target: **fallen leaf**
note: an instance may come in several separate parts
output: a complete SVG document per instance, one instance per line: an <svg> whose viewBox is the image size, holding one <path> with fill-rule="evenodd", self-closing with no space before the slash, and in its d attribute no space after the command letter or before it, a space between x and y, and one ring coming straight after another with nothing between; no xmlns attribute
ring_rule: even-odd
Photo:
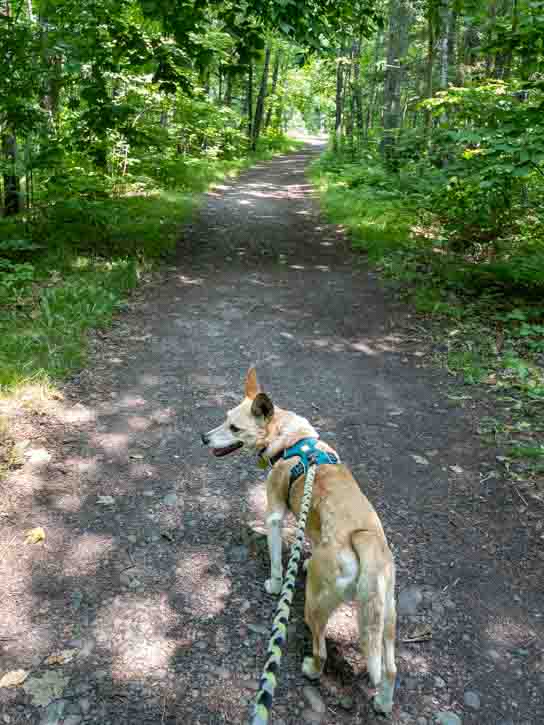
<svg viewBox="0 0 544 725"><path fill-rule="evenodd" d="M461 467L457 465L452 465L454 466L450 466L450 470L457 474L462 474L464 471L465 470Z"/></svg>
<svg viewBox="0 0 544 725"><path fill-rule="evenodd" d="M0 679L0 688L5 687L7 688L16 687L20 685L25 681L29 674L29 672L24 670L15 670L5 673Z"/></svg>
<svg viewBox="0 0 544 725"><path fill-rule="evenodd" d="M497 377L495 373L489 375L485 378L483 380L484 383L490 385L495 385L497 382Z"/></svg>
<svg viewBox="0 0 544 725"><path fill-rule="evenodd" d="M42 542L45 540L45 530L41 527L36 527L25 532L25 537L26 535L25 542L27 544L34 544Z"/></svg>
<svg viewBox="0 0 544 725"><path fill-rule="evenodd" d="M429 465L429 461L424 457L416 454L411 454L411 456L418 464L426 466Z"/></svg>
<svg viewBox="0 0 544 725"><path fill-rule="evenodd" d="M60 665L65 664L71 661L76 657L78 653L78 649L66 649L48 656L45 661L45 664L50 665Z"/></svg>
<svg viewBox="0 0 544 725"><path fill-rule="evenodd" d="M97 499L97 503L99 504L106 505L112 505L115 503L115 499L111 496L107 495L99 495Z"/></svg>
<svg viewBox="0 0 544 725"><path fill-rule="evenodd" d="M432 628L430 624L424 623L416 626L408 637L401 640L405 643L413 642L426 641L432 639Z"/></svg>

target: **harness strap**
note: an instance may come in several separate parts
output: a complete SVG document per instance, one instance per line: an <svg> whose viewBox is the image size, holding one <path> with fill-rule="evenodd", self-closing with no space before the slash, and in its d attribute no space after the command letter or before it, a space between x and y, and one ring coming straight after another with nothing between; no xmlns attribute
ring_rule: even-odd
<svg viewBox="0 0 544 725"><path fill-rule="evenodd" d="M307 473L310 465L335 464L339 463L339 459L335 454L324 451L317 448L317 438L304 438L299 441L293 446L286 449L276 458L274 462L282 458L286 460L293 457L298 456L301 460L291 469L287 497L287 506L291 509L290 502L291 492L294 482L301 476Z"/></svg>

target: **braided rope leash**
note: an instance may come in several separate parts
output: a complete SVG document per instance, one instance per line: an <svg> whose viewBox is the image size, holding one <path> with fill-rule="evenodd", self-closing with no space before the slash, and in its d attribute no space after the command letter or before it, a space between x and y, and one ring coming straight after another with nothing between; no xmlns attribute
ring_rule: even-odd
<svg viewBox="0 0 544 725"><path fill-rule="evenodd" d="M297 527L296 537L292 546L286 574L278 603L267 650L268 655L260 681L259 689L256 697L251 725L264 725L268 723L275 689L277 685L283 647L286 643L288 622L303 545L306 522L311 503L313 486L317 468L316 464L311 462L307 472Z"/></svg>

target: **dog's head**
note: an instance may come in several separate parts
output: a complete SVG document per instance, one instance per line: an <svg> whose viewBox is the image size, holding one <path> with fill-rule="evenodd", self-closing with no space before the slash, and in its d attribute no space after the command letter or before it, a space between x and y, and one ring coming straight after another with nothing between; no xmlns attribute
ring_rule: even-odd
<svg viewBox="0 0 544 725"><path fill-rule="evenodd" d="M268 396L262 392L258 383L255 368L251 367L247 373L244 392L245 396L241 403L227 413L226 419L222 424L201 436L203 444L211 447L214 454L219 457L227 455L243 447L253 451L261 449L266 432L266 426L274 414L274 405Z"/></svg>

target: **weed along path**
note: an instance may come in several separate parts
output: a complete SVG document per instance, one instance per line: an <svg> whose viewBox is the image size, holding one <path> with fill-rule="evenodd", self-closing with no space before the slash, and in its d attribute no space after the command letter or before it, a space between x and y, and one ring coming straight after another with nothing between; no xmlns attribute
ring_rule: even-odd
<svg viewBox="0 0 544 725"><path fill-rule="evenodd" d="M263 476L252 459L239 454L219 461L200 447L198 433L220 421L223 410L238 400L247 366L256 362L263 386L279 404L308 416L353 470L378 511L396 553L398 572L398 685L393 723L534 724L544 722L543 604L541 514L498 473L493 450L480 449L474 434L475 409L461 406L451 379L430 366L428 350L415 340L418 322L349 250L340 231L324 223L303 170L320 150L312 146L252 168L234 183L208 193L197 219L184 231L177 258L156 283L142 289L108 332L95 337L89 367L64 387L64 399L26 402L17 435L27 441L24 465L2 483L0 546L0 677L15 672L15 687L0 687L0 723L135 725L245 723L257 684L275 602L262 588L269 562L261 533L264 501ZM352 608L339 610L328 629L329 664L319 686L305 681L299 669L310 642L303 621L303 578L297 592L273 713L275 725L380 723L369 710ZM24 531L42 526L45 541L24 544Z"/></svg>

